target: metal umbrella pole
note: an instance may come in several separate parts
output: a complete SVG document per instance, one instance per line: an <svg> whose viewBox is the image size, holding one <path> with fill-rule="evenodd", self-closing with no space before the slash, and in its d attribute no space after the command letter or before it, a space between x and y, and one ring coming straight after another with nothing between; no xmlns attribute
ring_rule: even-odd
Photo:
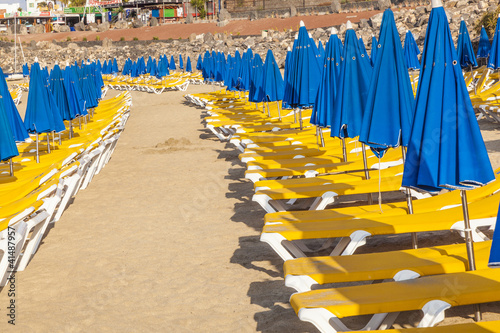
<svg viewBox="0 0 500 333"><path fill-rule="evenodd" d="M466 190L460 190L462 205L464 221L464 227L465 227L464 231L465 235L466 245L468 260L468 265L469 271L475 271L476 267L474 249L472 234L472 230L471 229L469 216L467 199ZM475 321L481 321L482 317L479 304L475 304L474 308L475 312Z"/></svg>
<svg viewBox="0 0 500 333"><path fill-rule="evenodd" d="M50 153L51 153L50 142L50 138L49 133L46 133L47 145L47 152Z"/></svg>
<svg viewBox="0 0 500 333"><path fill-rule="evenodd" d="M271 117L269 105L269 103L270 102L266 101L267 111L268 117Z"/></svg>
<svg viewBox="0 0 500 333"><path fill-rule="evenodd" d="M362 154L364 167L365 177L366 180L370 179L370 176L368 168L366 152L366 147L364 143L362 143ZM371 192L367 194L368 200L368 204L371 205L373 204L373 200Z"/></svg>
<svg viewBox="0 0 500 333"><path fill-rule="evenodd" d="M300 130L303 130L302 114L302 109L300 107L298 108L299 112L299 122Z"/></svg>
<svg viewBox="0 0 500 333"><path fill-rule="evenodd" d="M412 215L413 213L413 204L412 200L411 191L409 188L405 188L405 194L408 210L408 214ZM418 246L418 242L417 233L413 232L415 233L411 233L412 241L412 248L417 250ZM401 146L402 152L403 164L407 163L406 162L406 152L405 148L402 144Z"/></svg>
<svg viewBox="0 0 500 333"><path fill-rule="evenodd" d="M39 135L40 134L36 133L36 163L40 163L39 154Z"/></svg>
<svg viewBox="0 0 500 333"><path fill-rule="evenodd" d="M342 143L343 155L343 161L346 162L347 162L347 153L345 139L344 137L340 138L342 139Z"/></svg>
<svg viewBox="0 0 500 333"><path fill-rule="evenodd" d="M281 118L281 114L280 105L279 101L276 101L278 109L278 113L279 121L283 120Z"/></svg>
<svg viewBox="0 0 500 333"><path fill-rule="evenodd" d="M11 157L9 160L9 173L12 178L14 175L13 165L13 161Z"/></svg>

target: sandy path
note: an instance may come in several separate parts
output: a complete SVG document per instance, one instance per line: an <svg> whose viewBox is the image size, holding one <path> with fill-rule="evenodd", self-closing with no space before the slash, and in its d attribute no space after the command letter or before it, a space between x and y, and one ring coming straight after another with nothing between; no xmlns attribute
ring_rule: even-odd
<svg viewBox="0 0 500 333"><path fill-rule="evenodd" d="M300 322L288 305L289 291L283 285L282 273L276 269L283 263L258 238L263 212L248 201L252 185L238 181L243 169L234 169L228 177L228 169L238 154L233 150L221 151L223 145L200 130L200 110L181 104L183 92L169 92L161 95L134 93L132 113L110 162L85 191L80 192L62 218L48 234L27 270L17 274L17 329L21 331L47 332L51 331L68 332L237 332L307 330L310 326ZM0 331L6 331L5 309L8 299L5 289L0 295ZM210 91L210 87L190 87L190 91Z"/></svg>

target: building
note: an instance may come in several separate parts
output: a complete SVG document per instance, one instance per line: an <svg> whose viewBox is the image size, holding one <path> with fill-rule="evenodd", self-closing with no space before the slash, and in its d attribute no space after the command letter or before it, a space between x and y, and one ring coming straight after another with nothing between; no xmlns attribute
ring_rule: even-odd
<svg viewBox="0 0 500 333"><path fill-rule="evenodd" d="M49 11L57 10L61 8L61 6L54 0L27 0L27 12ZM41 3L46 3L47 5L48 6L39 9L39 4Z"/></svg>
<svg viewBox="0 0 500 333"><path fill-rule="evenodd" d="M4 13L12 13L17 12L18 8L20 7L20 3L13 3L11 4L0 4L0 11Z"/></svg>

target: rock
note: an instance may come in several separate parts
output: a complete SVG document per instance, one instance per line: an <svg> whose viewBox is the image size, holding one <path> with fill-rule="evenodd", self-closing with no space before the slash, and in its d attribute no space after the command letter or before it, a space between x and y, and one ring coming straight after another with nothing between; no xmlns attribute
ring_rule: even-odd
<svg viewBox="0 0 500 333"><path fill-rule="evenodd" d="M467 0L460 0L458 1L457 2L456 7L459 8L467 6L468 2Z"/></svg>
<svg viewBox="0 0 500 333"><path fill-rule="evenodd" d="M450 1L447 1L444 5L445 8L452 8L456 7L458 1L454 0Z"/></svg>
<svg viewBox="0 0 500 333"><path fill-rule="evenodd" d="M62 32L69 32L71 31L69 26L65 25L61 25L59 28L59 31Z"/></svg>
<svg viewBox="0 0 500 333"><path fill-rule="evenodd" d="M381 24L382 20L383 13L380 13L373 16L369 19L371 25L373 29L379 29Z"/></svg>
<svg viewBox="0 0 500 333"><path fill-rule="evenodd" d="M220 20L218 21L223 21L230 20L231 18L231 14L226 10L228 9L222 8L220 11L218 19Z"/></svg>
<svg viewBox="0 0 500 333"><path fill-rule="evenodd" d="M29 33L32 34L36 34L45 33L45 29L44 25L38 24L37 25L33 25L33 26L29 28Z"/></svg>
<svg viewBox="0 0 500 333"><path fill-rule="evenodd" d="M104 22L100 24L97 27L97 31L100 32L104 32L109 30L110 28L110 24L108 22Z"/></svg>
<svg viewBox="0 0 500 333"><path fill-rule="evenodd" d="M369 29L370 27L369 20L367 19L361 19L359 25L361 29L366 29L364 28Z"/></svg>
<svg viewBox="0 0 500 333"><path fill-rule="evenodd" d="M128 28L128 24L127 21L123 20L121 20L117 21L114 25L114 28L117 29L126 29Z"/></svg>
<svg viewBox="0 0 500 333"><path fill-rule="evenodd" d="M330 7L332 12L335 13L340 13L342 9L341 6L341 5L339 0L333 0Z"/></svg>
<svg viewBox="0 0 500 333"><path fill-rule="evenodd" d="M209 32L208 32L204 34L203 38L203 42L206 43L212 42L216 40L215 39L213 35Z"/></svg>
<svg viewBox="0 0 500 333"><path fill-rule="evenodd" d="M30 42L30 47L34 50L36 50L37 46L37 45L36 41L32 40Z"/></svg>
<svg viewBox="0 0 500 333"><path fill-rule="evenodd" d="M135 28L140 28L144 26L143 22L139 20L134 20L132 23L132 27Z"/></svg>
<svg viewBox="0 0 500 333"><path fill-rule="evenodd" d="M193 16L190 14L188 14L185 19L185 23L188 24L192 23L193 21Z"/></svg>
<svg viewBox="0 0 500 333"><path fill-rule="evenodd" d="M102 47L105 49L110 49L112 45L112 40L106 37L102 41Z"/></svg>
<svg viewBox="0 0 500 333"><path fill-rule="evenodd" d="M381 11L383 11L390 8L391 6L391 1L389 0L378 0L378 9Z"/></svg>
<svg viewBox="0 0 500 333"><path fill-rule="evenodd" d="M72 49L75 50L79 48L77 44L75 43L69 43L67 46L68 49Z"/></svg>
<svg viewBox="0 0 500 333"><path fill-rule="evenodd" d="M295 6L293 5L291 5L290 8L290 16L293 17L297 16L297 10Z"/></svg>
<svg viewBox="0 0 500 333"><path fill-rule="evenodd" d="M253 21L258 19L258 15L257 11L251 11L249 15L250 22L251 21Z"/></svg>
<svg viewBox="0 0 500 333"><path fill-rule="evenodd" d="M96 32L97 30L97 25L98 27L97 23L89 23L87 26L87 30L90 31Z"/></svg>
<svg viewBox="0 0 500 333"><path fill-rule="evenodd" d="M483 1L479 1L477 5L478 7L478 9L482 10L487 8L487 4Z"/></svg>
<svg viewBox="0 0 500 333"><path fill-rule="evenodd" d="M267 38L268 36L268 32L266 30L262 30L261 33L261 37L263 38Z"/></svg>
<svg viewBox="0 0 500 333"><path fill-rule="evenodd" d="M196 41L197 37L198 36L194 33L192 33L191 35L190 33L189 40L191 42L192 42Z"/></svg>
<svg viewBox="0 0 500 333"><path fill-rule="evenodd" d="M158 19L156 17L152 17L150 21L150 25L151 27L158 26L159 24Z"/></svg>
<svg viewBox="0 0 500 333"><path fill-rule="evenodd" d="M219 27L223 27L227 25L228 23L229 25L229 20L226 20L222 21L217 22L216 26L217 25Z"/></svg>
<svg viewBox="0 0 500 333"><path fill-rule="evenodd" d="M290 13L289 12L285 12L282 16L282 18L289 18L290 17Z"/></svg>
<svg viewBox="0 0 500 333"><path fill-rule="evenodd" d="M415 10L417 16L421 15L426 13L426 7L422 6L418 7Z"/></svg>

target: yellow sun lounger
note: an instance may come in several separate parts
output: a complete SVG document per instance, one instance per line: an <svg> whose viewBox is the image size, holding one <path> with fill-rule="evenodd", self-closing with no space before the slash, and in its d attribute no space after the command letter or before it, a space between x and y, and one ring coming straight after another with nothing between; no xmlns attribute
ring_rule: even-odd
<svg viewBox="0 0 500 333"><path fill-rule="evenodd" d="M475 271L463 272L429 276L401 281L367 285L309 291L292 295L290 301L292 306L301 320L310 322L322 332L334 332L350 330L341 322L341 318L365 315L374 315L363 330L385 328L390 327L401 311L421 310L425 314L418 327L428 327L433 326L444 319L444 312L451 307L457 306L500 301L500 275L498 270L488 268Z"/></svg>
<svg viewBox="0 0 500 333"><path fill-rule="evenodd" d="M385 169L380 171L381 179L377 176L370 179L364 179L364 170L357 174L345 173L329 176L330 179L320 179L312 185L269 189L261 188L257 188L252 200L260 204L263 209L268 213L272 213L278 211L286 211L292 209L287 207L280 201L285 200L314 199L310 206L309 210L323 210L328 205L334 202L335 198L342 195L367 194L379 192L388 192L400 190L402 181L403 165ZM311 178L311 180L316 180L316 178Z"/></svg>
<svg viewBox="0 0 500 333"><path fill-rule="evenodd" d="M371 331L373 332L382 333L382 332L387 333L447 333L451 332L456 333L469 333L473 332L478 333L493 333L500 332L500 321L491 321L487 322L483 322L467 323L450 325L433 327L419 328L396 329L382 330ZM350 333L360 333L363 331L353 331Z"/></svg>
<svg viewBox="0 0 500 333"><path fill-rule="evenodd" d="M285 285L294 289L298 292L310 291L313 286L335 283L383 280L393 280L397 281L424 276L458 272L463 272L468 269L467 252L465 244L448 245L417 249L362 254L347 256L338 256L304 257L286 261L284 267ZM491 241L475 242L474 248L477 269L483 269L487 268L491 245Z"/></svg>
<svg viewBox="0 0 500 333"><path fill-rule="evenodd" d="M435 211L409 215L387 216L374 216L366 218L343 219L328 221L296 222L291 223L285 222L264 225L261 236L261 241L268 243L284 261L299 257L306 257L299 242L295 245L294 241L301 241L307 239L324 239L341 238L330 255L349 255L354 253L356 249L365 244L367 237L379 235L388 235L448 230L455 230L463 234L463 214L461 206L452 206L451 208ZM478 201L469 204L469 215L471 219L471 228L474 241L482 241L488 238L478 228L483 227L491 227L497 217L497 209L500 199L500 192Z"/></svg>

